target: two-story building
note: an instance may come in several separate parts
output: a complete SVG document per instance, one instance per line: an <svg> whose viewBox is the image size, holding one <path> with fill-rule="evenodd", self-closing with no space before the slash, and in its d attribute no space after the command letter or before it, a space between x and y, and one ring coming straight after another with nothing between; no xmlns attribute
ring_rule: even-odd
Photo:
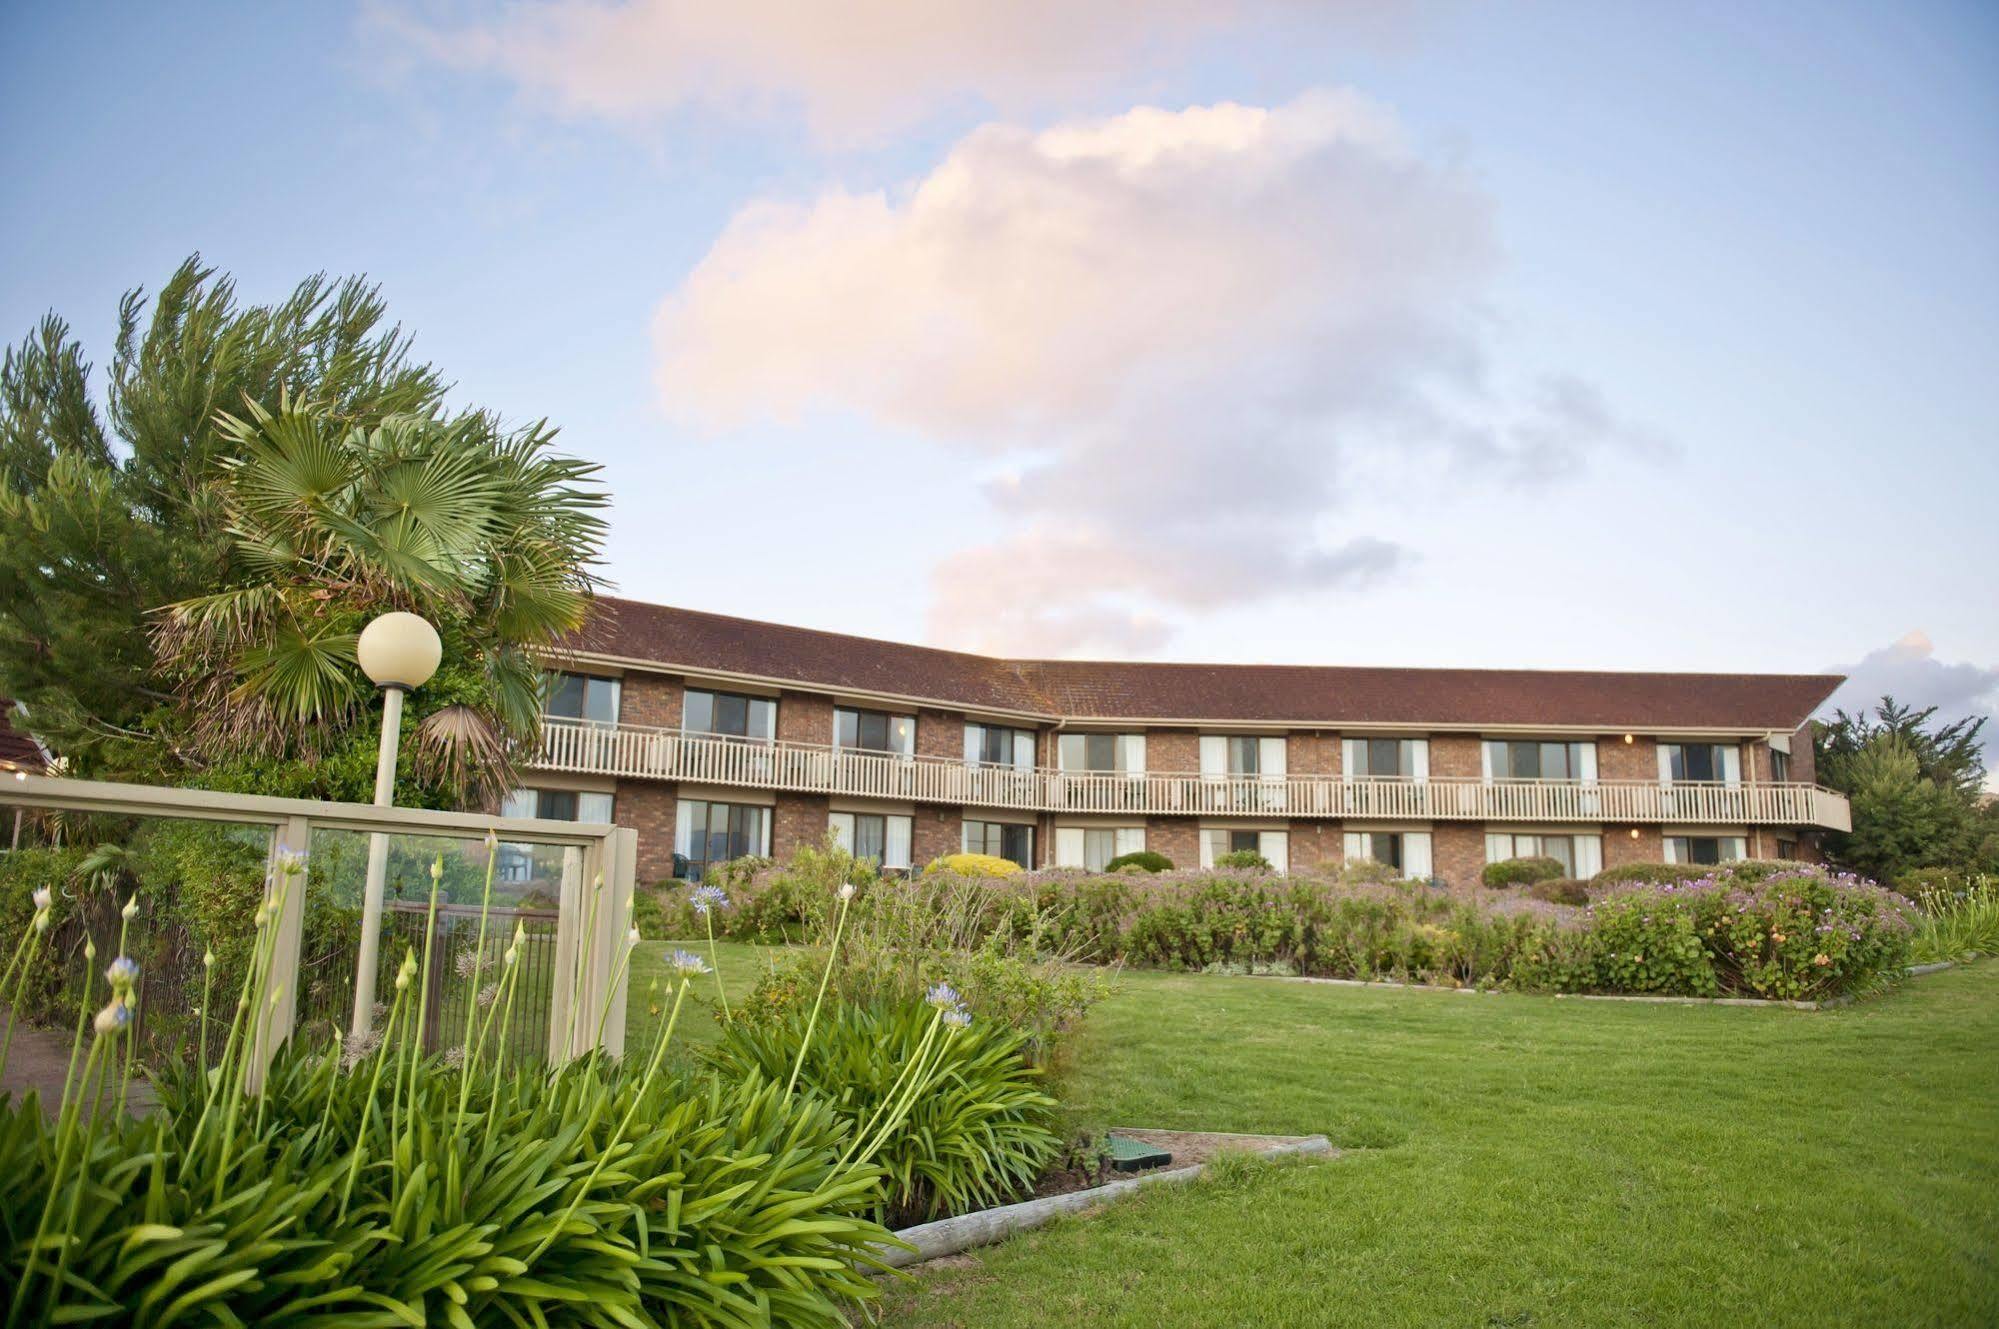
<svg viewBox="0 0 1999 1329"><path fill-rule="evenodd" d="M1815 785L1808 718L1842 680L1830 675L1690 674L1008 660L605 598L591 625L558 651L542 746L510 811L629 825L639 832L640 878L697 877L707 864L749 854L781 855L829 834L888 868L911 868L960 849L998 855L1028 866L1100 867L1118 854L1148 848L1188 868L1251 847L1282 868L1371 857L1414 877L1471 883L1486 862L1531 854L1558 858L1579 878L1627 861L1713 862L1745 857L1814 857L1816 831L1849 826L1845 799Z"/></svg>

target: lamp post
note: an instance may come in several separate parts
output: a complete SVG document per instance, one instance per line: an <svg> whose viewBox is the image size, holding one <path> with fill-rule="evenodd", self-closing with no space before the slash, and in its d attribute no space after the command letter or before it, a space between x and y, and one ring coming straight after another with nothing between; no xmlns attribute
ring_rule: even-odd
<svg viewBox="0 0 1999 1329"><path fill-rule="evenodd" d="M366 675L385 692L374 800L376 806L392 806L404 693L425 683L434 673L441 659L441 643L435 627L415 614L397 611L381 615L365 626L357 642L357 659ZM383 915L388 834L374 831L370 838L351 1027L353 1038L361 1038L370 1031L377 979L380 932Z"/></svg>

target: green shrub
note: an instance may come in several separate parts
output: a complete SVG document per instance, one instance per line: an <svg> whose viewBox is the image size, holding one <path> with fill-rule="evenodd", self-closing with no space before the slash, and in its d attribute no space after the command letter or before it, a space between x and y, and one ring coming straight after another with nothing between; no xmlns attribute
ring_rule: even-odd
<svg viewBox="0 0 1999 1329"><path fill-rule="evenodd" d="M1114 873L1129 869L1136 869L1153 874L1173 869L1172 860L1164 855L1151 850L1141 850L1112 858L1105 866L1105 871Z"/></svg>
<svg viewBox="0 0 1999 1329"><path fill-rule="evenodd" d="M1981 874L1951 867L1934 866L1909 870L1901 874L1893 884L1900 893L1920 903L1929 898L1948 896L1975 886L1984 879Z"/></svg>
<svg viewBox="0 0 1999 1329"><path fill-rule="evenodd" d="M1588 883L1570 878L1556 878L1536 882L1527 887L1526 894L1533 898L1570 906L1585 906L1590 900Z"/></svg>
<svg viewBox="0 0 1999 1329"><path fill-rule="evenodd" d="M1662 884L1683 882L1699 879L1709 870L1699 865L1656 862L1634 862L1603 870L1590 879L1591 888L1601 889L1609 886L1636 883Z"/></svg>
<svg viewBox="0 0 1999 1329"><path fill-rule="evenodd" d="M960 876L992 878L1004 878L1020 874L1023 870L1018 864L1010 860L990 855L969 853L959 853L942 856L924 867L924 874L948 873Z"/></svg>
<svg viewBox="0 0 1999 1329"><path fill-rule="evenodd" d="M1221 869L1250 870L1269 872L1275 870L1269 860L1256 849L1233 850L1214 859L1214 866Z"/></svg>
<svg viewBox="0 0 1999 1329"><path fill-rule="evenodd" d="M1919 963L1964 962L1976 957L1999 955L1999 879L1984 876L1970 877L1953 873L1954 886L1931 889L1917 900L1922 915L1917 919L1911 957Z"/></svg>
<svg viewBox="0 0 1999 1329"><path fill-rule="evenodd" d="M1039 1074L1025 1059L1023 1035L982 1017L960 1032L939 1024L936 1009L919 1004L868 1007L843 1004L823 1011L803 1062L801 1082L830 1103L855 1137L867 1129L886 1135L873 1161L885 1174L879 1215L893 1227L1001 1204L1024 1196L1063 1145L1054 1128L1056 1101L1039 1088ZM709 1057L723 1077L759 1076L777 1080L787 1076L805 1036L808 1015L797 1011L774 1025L733 1024ZM895 1122L893 1103L907 1099L907 1117ZM912 1080L901 1082L905 1066L919 1067Z"/></svg>
<svg viewBox="0 0 1999 1329"><path fill-rule="evenodd" d="M1514 974L1519 984L1565 990L1796 999L1817 998L1853 990L1907 966L1915 911L1906 900L1877 886L1798 864L1768 875L1754 863L1737 876L1727 867L1695 882L1620 886L1594 900L1581 927L1551 936L1546 947L1523 954Z"/></svg>
<svg viewBox="0 0 1999 1329"><path fill-rule="evenodd" d="M1521 857L1489 863L1484 867L1481 877L1483 884L1490 888L1502 888L1562 878L1567 870L1559 860L1549 857Z"/></svg>

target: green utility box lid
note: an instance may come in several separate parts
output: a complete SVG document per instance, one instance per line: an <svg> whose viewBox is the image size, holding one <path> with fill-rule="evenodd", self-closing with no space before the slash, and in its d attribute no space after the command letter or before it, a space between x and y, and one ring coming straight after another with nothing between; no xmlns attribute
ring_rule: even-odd
<svg viewBox="0 0 1999 1329"><path fill-rule="evenodd" d="M1114 1171L1133 1172L1164 1166L1172 1161L1172 1154L1154 1144L1111 1133L1106 1142L1110 1165Z"/></svg>

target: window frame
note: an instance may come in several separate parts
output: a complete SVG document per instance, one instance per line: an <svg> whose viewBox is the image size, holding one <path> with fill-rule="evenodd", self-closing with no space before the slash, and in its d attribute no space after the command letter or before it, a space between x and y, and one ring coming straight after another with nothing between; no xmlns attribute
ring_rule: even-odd
<svg viewBox="0 0 1999 1329"><path fill-rule="evenodd" d="M687 688L683 691L681 732L688 736L716 738L737 742L770 745L776 741L779 699L707 688ZM743 703L744 731L740 733L713 728L721 701ZM690 722L690 707L695 696L708 699L708 728L696 728ZM768 734L753 734L749 732L751 717L757 714L759 706L768 707Z"/></svg>

